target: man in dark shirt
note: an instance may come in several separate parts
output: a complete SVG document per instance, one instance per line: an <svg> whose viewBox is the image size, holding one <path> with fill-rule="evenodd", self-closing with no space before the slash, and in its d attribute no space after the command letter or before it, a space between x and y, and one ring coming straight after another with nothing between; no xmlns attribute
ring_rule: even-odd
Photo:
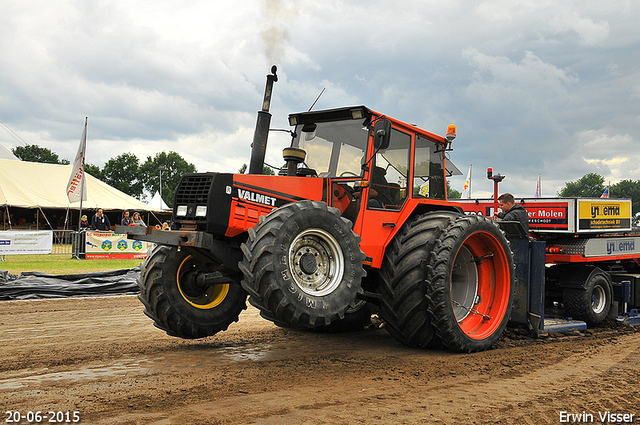
<svg viewBox="0 0 640 425"><path fill-rule="evenodd" d="M124 211L122 220L121 221L121 225L126 226L133 224L133 220L130 216L130 215L129 211Z"/></svg>
<svg viewBox="0 0 640 425"><path fill-rule="evenodd" d="M499 208L503 211L496 216L505 221L517 221L521 223L526 233L529 234L529 225L528 214L525 208L520 205L515 203L515 199L513 195L509 193L504 193L498 197Z"/></svg>
<svg viewBox="0 0 640 425"><path fill-rule="evenodd" d="M98 208L96 215L92 216L92 222L91 224L93 229L99 231L111 231L111 224L107 216L103 214L102 208Z"/></svg>

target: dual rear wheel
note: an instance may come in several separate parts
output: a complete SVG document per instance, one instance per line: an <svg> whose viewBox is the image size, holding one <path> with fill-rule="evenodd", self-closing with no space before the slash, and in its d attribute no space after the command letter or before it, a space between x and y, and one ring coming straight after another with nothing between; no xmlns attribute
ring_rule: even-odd
<svg viewBox="0 0 640 425"><path fill-rule="evenodd" d="M390 333L401 342L418 347L435 347L444 346L454 351L473 352L485 350L496 342L506 327L512 307L512 294L515 276L513 256L506 238L502 232L491 220L481 216L469 216L445 212L436 212L419 216L405 224L387 250L381 273L381 283L382 305L380 311Z"/></svg>

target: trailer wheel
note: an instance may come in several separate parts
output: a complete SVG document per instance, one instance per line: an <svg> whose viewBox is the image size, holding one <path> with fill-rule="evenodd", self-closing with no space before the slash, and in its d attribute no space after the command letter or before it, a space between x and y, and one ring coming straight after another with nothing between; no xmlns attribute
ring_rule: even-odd
<svg viewBox="0 0 640 425"><path fill-rule="evenodd" d="M348 310L357 306L356 296L361 290L361 280L365 273L362 263L365 257L359 246L360 239L351 229L352 225L350 221L341 217L339 210L329 207L324 202L310 201L302 201L286 205L260 218L259 223L248 231L250 237L242 246L244 257L239 266L244 274L242 284L249 294L249 302L261 311L262 316L278 323L297 328L313 328L327 326L344 318Z"/></svg>
<svg viewBox="0 0 640 425"><path fill-rule="evenodd" d="M436 241L428 269L427 297L432 320L437 335L445 346L454 351L463 352L475 352L488 349L499 339L507 325L512 307L512 291L515 281L515 268L512 253L507 240L502 231L489 219L482 216L469 215L459 217L447 226Z"/></svg>
<svg viewBox="0 0 640 425"><path fill-rule="evenodd" d="M155 326L165 331L172 336L188 339L207 337L227 329L230 324L237 321L242 310L246 309L247 294L237 282L217 271L212 263L202 263L194 257L173 247L157 246L143 263L137 283L140 289L139 298L145 306L144 313L154 321ZM207 272L209 277L206 285L197 283L196 277L199 272Z"/></svg>
<svg viewBox="0 0 640 425"><path fill-rule="evenodd" d="M385 328L395 339L407 345L422 348L439 347L439 342L431 322L431 317L428 312L428 303L425 297L427 290L427 267L435 240L447 224L460 216L456 213L443 211L420 215L407 221L396 235L387 248L380 273L380 283L377 291L382 295L379 313L385 324Z"/></svg>
<svg viewBox="0 0 640 425"><path fill-rule="evenodd" d="M585 283L585 288L565 288L563 292L563 302L565 309L565 315L577 319L582 320L589 325L596 325L604 321L608 314L612 301L612 289L607 274L598 268L594 268Z"/></svg>

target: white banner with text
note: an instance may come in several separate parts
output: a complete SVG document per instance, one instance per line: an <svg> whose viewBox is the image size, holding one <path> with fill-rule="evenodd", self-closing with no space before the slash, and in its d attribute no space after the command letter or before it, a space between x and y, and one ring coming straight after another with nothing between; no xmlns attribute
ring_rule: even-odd
<svg viewBox="0 0 640 425"><path fill-rule="evenodd" d="M5 231L0 231L0 255L13 255L36 254L49 254L52 252L53 238L53 230L7 230Z"/></svg>

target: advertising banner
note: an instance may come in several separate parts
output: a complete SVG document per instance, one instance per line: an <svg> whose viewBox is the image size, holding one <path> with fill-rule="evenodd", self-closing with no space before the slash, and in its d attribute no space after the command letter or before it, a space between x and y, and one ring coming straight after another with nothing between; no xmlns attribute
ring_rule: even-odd
<svg viewBox="0 0 640 425"><path fill-rule="evenodd" d="M0 255L47 254L52 253L53 235L53 230L10 230L6 231L0 231Z"/></svg>
<svg viewBox="0 0 640 425"><path fill-rule="evenodd" d="M632 204L630 199L582 198L519 198L515 200L526 209L528 214L530 231L566 233L594 233L606 230L631 231ZM471 200L461 199L457 200L461 205L465 213L493 216L495 204L490 200Z"/></svg>
<svg viewBox="0 0 640 425"><path fill-rule="evenodd" d="M613 200L609 199L587 200L579 199L579 230L618 229L631 230L631 200Z"/></svg>
<svg viewBox="0 0 640 425"><path fill-rule="evenodd" d="M569 201L558 201L560 202L546 203L541 202L535 203L528 203L524 206L528 213L530 229L533 230L561 230L566 231L570 230L569 221Z"/></svg>
<svg viewBox="0 0 640 425"><path fill-rule="evenodd" d="M550 231L573 231L569 217L570 206L568 201L558 201L546 202L538 200L527 202L523 205L528 214L530 231L543 230ZM468 214L478 214L490 217L498 211L494 211L495 204L491 201L460 201L464 211Z"/></svg>
<svg viewBox="0 0 640 425"><path fill-rule="evenodd" d="M128 239L126 234L94 232L86 232L86 250L85 259L141 259L146 258L148 249L153 247L154 243Z"/></svg>

